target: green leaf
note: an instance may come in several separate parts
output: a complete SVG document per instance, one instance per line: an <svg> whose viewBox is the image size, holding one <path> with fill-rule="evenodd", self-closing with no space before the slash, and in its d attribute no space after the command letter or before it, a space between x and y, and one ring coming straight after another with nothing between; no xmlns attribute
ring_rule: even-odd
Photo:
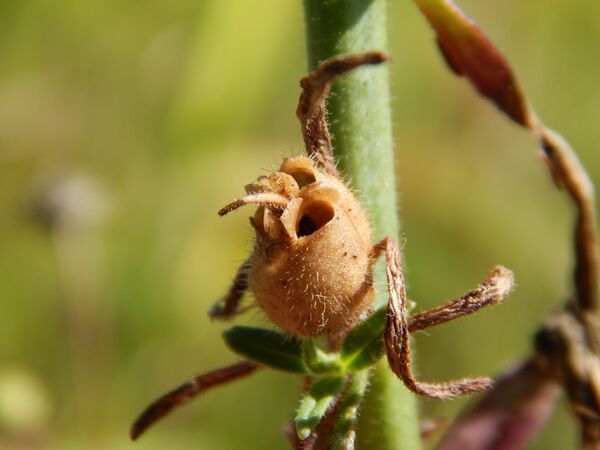
<svg viewBox="0 0 600 450"><path fill-rule="evenodd" d="M356 423L359 409L365 394L369 381L369 370L364 370L355 374L338 407L338 414L335 422L331 445L333 450L342 450L353 447L351 446L354 441Z"/></svg>
<svg viewBox="0 0 600 450"><path fill-rule="evenodd" d="M296 373L307 373L307 369L303 362L302 353L302 345L301 341L293 337L271 330L241 326L236 326L223 332L223 337L227 345L235 352L241 356L262 365L276 369Z"/></svg>
<svg viewBox="0 0 600 450"><path fill-rule="evenodd" d="M302 440L308 438L315 428L320 422L335 399L344 386L345 380L342 376L337 375L323 378L316 382L301 401L296 415L295 422L298 437Z"/></svg>
<svg viewBox="0 0 600 450"><path fill-rule="evenodd" d="M303 343L303 357L304 363L312 373L325 373L340 372L342 369L342 365L340 361L338 353L327 352L320 348L315 339L305 339Z"/></svg>
<svg viewBox="0 0 600 450"><path fill-rule="evenodd" d="M385 319L387 312L387 306L383 306L378 309L366 319L354 327L348 334L344 341L341 351L341 357L347 369L347 370L356 372L371 366L375 364L382 357L384 353L382 338L385 326Z"/></svg>

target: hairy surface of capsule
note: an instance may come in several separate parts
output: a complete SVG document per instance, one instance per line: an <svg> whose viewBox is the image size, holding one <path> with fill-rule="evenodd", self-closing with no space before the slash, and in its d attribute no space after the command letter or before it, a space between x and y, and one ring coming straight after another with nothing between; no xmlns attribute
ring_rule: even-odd
<svg viewBox="0 0 600 450"><path fill-rule="evenodd" d="M257 182L246 187L248 193L275 193L287 198L287 205L261 205L251 220L256 232L255 248L250 260L249 286L259 306L276 325L293 334L308 336L333 336L342 334L349 329L372 303L374 295L370 268L371 231L366 214L353 194L343 181L319 169L308 157L285 158L280 169L269 177L260 177Z"/></svg>

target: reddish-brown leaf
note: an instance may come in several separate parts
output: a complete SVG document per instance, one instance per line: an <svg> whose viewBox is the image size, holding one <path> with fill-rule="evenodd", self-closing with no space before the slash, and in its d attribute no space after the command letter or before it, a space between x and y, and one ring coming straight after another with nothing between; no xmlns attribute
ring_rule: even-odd
<svg viewBox="0 0 600 450"><path fill-rule="evenodd" d="M522 90L513 74L509 65L501 53L478 27L476 23L469 18L450 0L416 0L417 4L436 32L438 45L444 57L454 72L469 79L480 93L491 100L512 119L521 125L529 126L534 117L523 94Z"/></svg>

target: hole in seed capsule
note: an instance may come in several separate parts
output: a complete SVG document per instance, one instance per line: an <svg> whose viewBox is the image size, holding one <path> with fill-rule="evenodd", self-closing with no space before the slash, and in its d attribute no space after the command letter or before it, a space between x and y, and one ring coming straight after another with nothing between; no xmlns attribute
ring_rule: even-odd
<svg viewBox="0 0 600 450"><path fill-rule="evenodd" d="M334 208L328 202L320 201L314 201L307 204L302 210L297 227L297 237L309 236L320 229L333 219L335 214Z"/></svg>

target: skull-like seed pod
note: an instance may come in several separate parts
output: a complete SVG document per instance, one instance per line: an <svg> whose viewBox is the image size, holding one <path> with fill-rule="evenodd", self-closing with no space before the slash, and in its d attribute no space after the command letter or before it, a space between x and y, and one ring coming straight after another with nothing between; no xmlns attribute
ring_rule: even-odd
<svg viewBox="0 0 600 450"><path fill-rule="evenodd" d="M419 382L411 371L410 334L475 312L485 306L498 303L512 288L512 273L503 267L496 267L481 285L447 304L407 317L407 300L398 244L392 237L385 237L375 245L371 246L371 230L365 213L351 191L338 174L326 120L325 101L332 81L340 75L361 65L382 63L388 58L379 52L334 57L325 61L312 73L301 80L302 91L297 109L308 157L285 158L278 171L267 177L263 176L246 187L247 195L224 206L218 213L222 216L245 205L254 204L259 207L250 221L256 232L254 252L238 269L228 293L209 310L212 318L230 319L246 308L239 308L244 293L250 288L258 305L275 325L295 336L322 336L332 351L345 344L344 337L368 310L374 299L372 264L379 256L385 256L389 298L383 338L383 345L391 369L411 392L431 398L447 399L484 390L493 385L490 378L461 379L440 384ZM157 420L188 400L212 387L246 376L265 365L280 369L289 365L271 356L282 349L279 333L272 334L269 340L261 330L236 327L225 333L225 339L232 349L249 360L198 376L166 394L150 405L133 425L131 435L133 440ZM355 388L329 397L335 405L359 404L362 396ZM317 433L317 447L329 448L349 437L335 432L335 442L328 442L328 433ZM327 422L313 425L329 426L329 421L341 420L347 425L354 419L344 410L339 418L325 409ZM356 367L348 367L334 376L345 382ZM306 376L307 384L320 383L310 371ZM382 325L379 314L374 314L368 323ZM306 422L302 420L302 429L297 428L299 437L305 433ZM341 353L337 360L341 365L347 362ZM309 395L302 402L315 400ZM309 413L320 420L313 409ZM259 345L265 352L256 351Z"/></svg>
<svg viewBox="0 0 600 450"><path fill-rule="evenodd" d="M289 200L286 205L260 206L251 221L256 231L256 244L250 260L249 286L258 304L272 322L284 330L297 335L312 336L326 335L332 337L342 334L349 329L372 303L374 296L370 267L371 232L366 214L349 188L339 179L319 169L306 157L284 159L279 171L268 177L262 177L254 184L247 186L248 193L269 192L278 194Z"/></svg>

